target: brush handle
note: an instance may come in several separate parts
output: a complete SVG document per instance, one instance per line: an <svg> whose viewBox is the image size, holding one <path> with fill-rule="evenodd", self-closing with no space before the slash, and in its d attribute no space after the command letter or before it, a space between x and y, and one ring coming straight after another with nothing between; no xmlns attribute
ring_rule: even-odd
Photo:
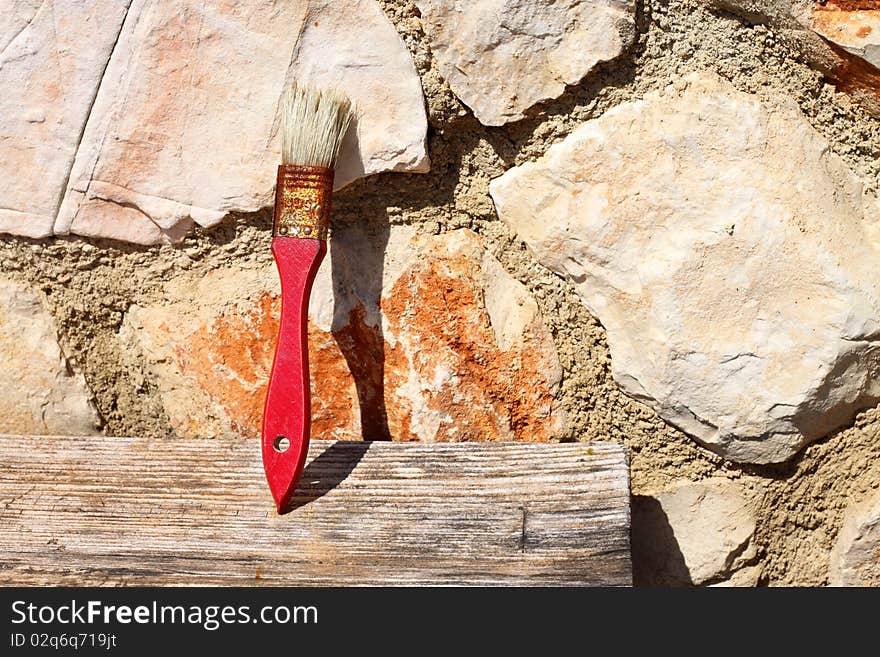
<svg viewBox="0 0 880 657"><path fill-rule="evenodd" d="M279 513L283 513L288 506L302 473L308 448L311 426L307 322L309 299L313 282L327 249L326 242L322 240L281 237L273 237L272 250L280 276L282 305L280 326L264 409L262 433L262 453L265 473ZM284 450L284 438L288 444Z"/></svg>

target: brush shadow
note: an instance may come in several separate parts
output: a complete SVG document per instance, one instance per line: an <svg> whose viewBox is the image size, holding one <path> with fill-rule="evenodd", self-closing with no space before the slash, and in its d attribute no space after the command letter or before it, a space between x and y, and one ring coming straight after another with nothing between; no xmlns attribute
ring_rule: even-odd
<svg viewBox="0 0 880 657"><path fill-rule="evenodd" d="M634 587L688 587L694 585L673 530L658 500L649 496L634 495L632 499L632 513L631 544L633 567Z"/></svg>
<svg viewBox="0 0 880 657"><path fill-rule="evenodd" d="M381 302L385 255L390 235L390 226L385 209L336 228L330 242L331 275L334 295L332 334L345 360L356 387L362 440L391 440L385 397L385 340L381 318Z"/></svg>
<svg viewBox="0 0 880 657"><path fill-rule="evenodd" d="M324 496L342 483L353 471L370 448L370 442L345 441L333 443L305 467L300 481L288 507L283 513L289 513Z"/></svg>

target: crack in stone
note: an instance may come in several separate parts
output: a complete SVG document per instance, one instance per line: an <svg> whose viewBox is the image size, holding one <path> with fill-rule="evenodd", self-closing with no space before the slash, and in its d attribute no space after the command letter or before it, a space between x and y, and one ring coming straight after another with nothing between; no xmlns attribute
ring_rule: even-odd
<svg viewBox="0 0 880 657"><path fill-rule="evenodd" d="M103 202L109 203L123 208L132 209L136 211L153 224L162 234L166 236L170 235L177 226L186 221L186 217L180 217L168 228L164 227L133 201L126 201L110 198L105 195L97 195L93 197ZM198 207L193 205L188 206L172 199L155 195L143 194L124 187L121 188L136 194L180 204L181 206L188 207L191 215L191 210ZM105 182L89 179L89 188L93 182Z"/></svg>
<svg viewBox="0 0 880 657"><path fill-rule="evenodd" d="M749 536L745 541L730 552L727 559L723 570L700 583L700 587L707 587L723 583L734 577L736 573L747 568L754 567L760 563L760 559L757 552L750 558L742 561L738 561L748 550L752 546L753 540L753 536Z"/></svg>
<svg viewBox="0 0 880 657"><path fill-rule="evenodd" d="M109 55L103 69L94 93L90 101L89 106L74 148L73 154L67 174L61 187L59 197L55 205L55 216L52 230L53 234L57 234L57 226L59 213L68 189L75 164L85 135L92 118L92 114L95 103L101 91L108 68L115 54L130 13L131 2L125 8L125 12Z"/></svg>
<svg viewBox="0 0 880 657"><path fill-rule="evenodd" d="M43 0L40 5L35 11L31 18L27 20L26 24L10 39L0 52L0 58L4 55L10 46L15 43L19 36L31 26L42 10L48 0Z"/></svg>

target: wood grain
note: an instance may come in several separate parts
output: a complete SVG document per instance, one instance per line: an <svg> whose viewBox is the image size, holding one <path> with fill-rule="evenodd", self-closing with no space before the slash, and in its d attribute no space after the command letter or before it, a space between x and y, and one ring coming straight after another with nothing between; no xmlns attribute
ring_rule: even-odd
<svg viewBox="0 0 880 657"><path fill-rule="evenodd" d="M0 436L0 584L13 585L631 585L629 483L626 449L613 443L534 444L486 443L446 444L314 441L291 513L277 515L262 472L259 443L247 440Z"/></svg>

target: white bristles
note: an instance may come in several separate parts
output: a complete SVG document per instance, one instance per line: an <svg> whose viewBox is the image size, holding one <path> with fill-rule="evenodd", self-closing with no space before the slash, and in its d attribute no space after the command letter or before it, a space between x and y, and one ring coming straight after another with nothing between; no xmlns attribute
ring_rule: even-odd
<svg viewBox="0 0 880 657"><path fill-rule="evenodd" d="M343 93L333 89L315 89L294 84L287 90L283 103L282 132L282 163L304 166L313 166L334 167L343 138L351 122L351 103Z"/></svg>

